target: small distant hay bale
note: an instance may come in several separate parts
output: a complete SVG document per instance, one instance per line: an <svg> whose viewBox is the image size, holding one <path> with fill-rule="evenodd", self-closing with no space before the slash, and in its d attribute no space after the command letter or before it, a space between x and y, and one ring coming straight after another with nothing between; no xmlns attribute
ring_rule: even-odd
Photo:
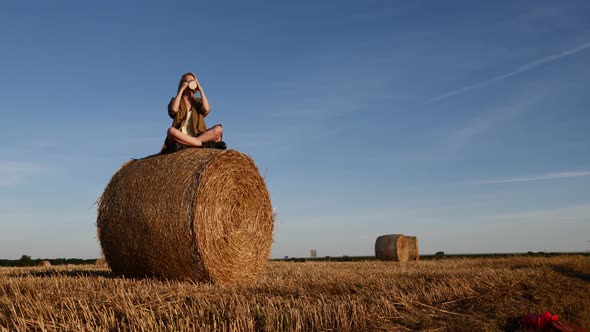
<svg viewBox="0 0 590 332"><path fill-rule="evenodd" d="M155 277L169 279L201 281L216 283L234 283L253 279L267 264L271 248L274 218L269 195L265 183L253 161L247 155L231 150L224 151L211 149L186 149L175 153L154 156L125 163L112 178L99 201L97 224L99 240L107 262L113 272L130 277Z"/></svg>
<svg viewBox="0 0 590 332"><path fill-rule="evenodd" d="M38 262L37 266L44 267L50 267L52 265L50 261L46 260L43 260Z"/></svg>
<svg viewBox="0 0 590 332"><path fill-rule="evenodd" d="M405 262L406 261L416 261L419 259L418 240L416 236L408 236L401 234L390 234L377 237L375 245L375 254L377 259L381 260Z"/></svg>
<svg viewBox="0 0 590 332"><path fill-rule="evenodd" d="M387 235L383 235L378 237L375 244L375 254L377 259L382 260L403 262L408 261L409 257L409 253L408 242L407 238L401 234L391 234Z"/></svg>

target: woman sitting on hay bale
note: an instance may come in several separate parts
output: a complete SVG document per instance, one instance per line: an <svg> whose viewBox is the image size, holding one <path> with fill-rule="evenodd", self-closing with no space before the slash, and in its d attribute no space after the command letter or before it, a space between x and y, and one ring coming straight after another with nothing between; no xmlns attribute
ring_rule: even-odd
<svg viewBox="0 0 590 332"><path fill-rule="evenodd" d="M193 73L188 72L182 75L179 83L176 97L172 98L168 106L168 114L173 120L172 126L168 129L166 139L160 153L168 153L175 152L190 147L201 147L222 149L226 149L226 144L221 140L223 131L222 127L219 123L211 128L207 129L204 119L210 112L210 106L202 87ZM201 98L195 96L195 92L200 92Z"/></svg>

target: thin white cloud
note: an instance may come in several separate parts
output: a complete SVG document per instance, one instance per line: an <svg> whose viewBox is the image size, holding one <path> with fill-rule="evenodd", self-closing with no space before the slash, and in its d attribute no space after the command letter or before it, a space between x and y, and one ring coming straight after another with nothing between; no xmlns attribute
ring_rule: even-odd
<svg viewBox="0 0 590 332"><path fill-rule="evenodd" d="M421 162L429 160L453 159L458 155L464 153L465 148L477 146L479 144L484 144L497 137L496 130L504 123L515 123L522 116L532 111L537 109L544 93L546 90L535 85L507 101L499 103L496 105L486 107L457 127L448 131L442 132L436 136L431 145L424 150L414 149L412 153L404 156L405 160L413 160Z"/></svg>
<svg viewBox="0 0 590 332"><path fill-rule="evenodd" d="M7 187L16 185L25 182L31 176L40 172L44 171L43 167L36 164L30 162L10 161L6 161L0 160L0 187Z"/></svg>
<svg viewBox="0 0 590 332"><path fill-rule="evenodd" d="M384 2L384 7L379 9L370 11L362 12L354 12L348 16L348 20L353 21L365 22L366 21L376 21L386 19L393 19L394 12L393 7L393 3Z"/></svg>
<svg viewBox="0 0 590 332"><path fill-rule="evenodd" d="M584 203L576 205L548 208L544 208L503 213L481 216L478 219L484 223L482 224L487 224L491 221L502 222L529 222L533 224L546 223L555 223L555 221L568 222L576 222L588 220L590 215L590 203Z"/></svg>
<svg viewBox="0 0 590 332"><path fill-rule="evenodd" d="M580 172L562 172L550 173L539 175L527 177L520 177L500 179L485 180L481 180L469 182L469 184L500 184L507 183L522 182L539 181L548 180L569 178L576 177L581 177L590 176L590 171L582 171Z"/></svg>
<svg viewBox="0 0 590 332"><path fill-rule="evenodd" d="M31 162L26 162L12 161L0 160L0 173L13 172L36 172L42 170L40 166L35 164Z"/></svg>
<svg viewBox="0 0 590 332"><path fill-rule="evenodd" d="M545 64L583 51L590 48L590 42L587 42L574 48L538 59L525 64L510 72L500 75L469 85L460 88L455 90L444 93L427 101L427 103L432 103L452 97L497 81L500 81L511 77L531 70Z"/></svg>

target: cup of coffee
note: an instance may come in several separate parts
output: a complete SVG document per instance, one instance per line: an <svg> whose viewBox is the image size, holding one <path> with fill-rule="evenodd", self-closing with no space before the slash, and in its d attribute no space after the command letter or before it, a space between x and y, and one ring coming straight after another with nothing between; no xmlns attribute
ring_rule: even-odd
<svg viewBox="0 0 590 332"><path fill-rule="evenodd" d="M192 81L188 82L188 87L192 90L196 90L197 86L197 85L196 81Z"/></svg>

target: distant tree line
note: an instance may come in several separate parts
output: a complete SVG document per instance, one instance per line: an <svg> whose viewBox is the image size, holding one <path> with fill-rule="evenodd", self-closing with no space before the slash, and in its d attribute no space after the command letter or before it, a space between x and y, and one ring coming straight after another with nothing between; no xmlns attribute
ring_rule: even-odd
<svg viewBox="0 0 590 332"><path fill-rule="evenodd" d="M97 259L86 259L72 258L68 259L64 258L46 259L33 259L28 255L22 255L20 259L16 260L0 259L0 267L15 267L36 266L42 261L49 261L53 265L67 265L69 264L74 265L95 264Z"/></svg>
<svg viewBox="0 0 590 332"><path fill-rule="evenodd" d="M577 255L590 256L590 252L534 252L530 251L526 253L507 253L463 254L447 254L443 251L439 251L432 255L419 255L420 260L446 259L467 258L504 258L522 256L547 257L552 257L564 255ZM310 257L287 257L279 259L271 259L271 261L300 262L307 262L330 261L336 262L367 261L374 261L376 260L375 256L351 256L343 255L345 256L333 257L329 256L312 258Z"/></svg>

